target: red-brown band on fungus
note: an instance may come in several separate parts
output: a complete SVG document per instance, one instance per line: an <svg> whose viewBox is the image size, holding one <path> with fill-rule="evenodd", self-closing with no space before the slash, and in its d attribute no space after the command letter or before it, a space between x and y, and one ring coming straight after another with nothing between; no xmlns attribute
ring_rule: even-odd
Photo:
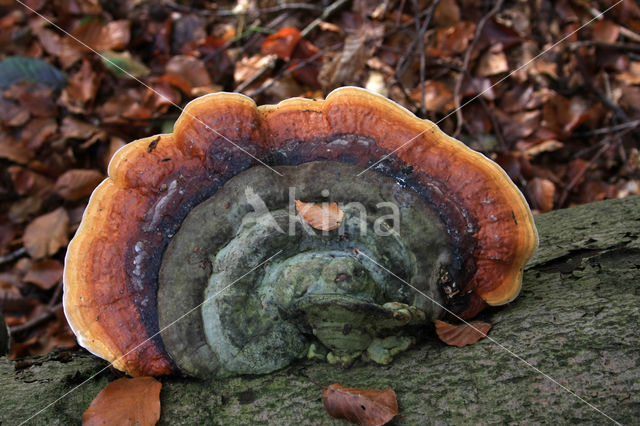
<svg viewBox="0 0 640 426"><path fill-rule="evenodd" d="M190 211L219 192L230 179L254 168L264 168L257 159L272 167L303 165L314 161L346 165L333 167L334 173L353 168L361 171L391 153L390 157L361 175L376 182L391 178L398 184L398 193L420 197L447 231L449 259L437 278L438 295L448 308L464 318L471 318L487 305L501 305L514 299L520 290L523 265L537 247L537 234L526 201L501 168L487 158L441 132L432 122L418 119L403 108L385 98L357 88L342 88L331 93L324 102L294 98L277 104L257 107L250 99L238 94L219 93L192 100L176 123L174 134L135 140L117 153L109 166L109 177L94 191L81 224L67 252L64 280L64 303L66 316L81 345L132 375L161 375L181 370L167 353L159 334L157 302L158 282L164 253ZM217 253L199 253L197 249L190 258L197 267L212 275ZM211 215L223 215L228 206L218 206ZM303 303L307 318L314 318L313 310ZM358 269L363 265L348 262L344 265ZM340 178L348 181L356 177L346 174ZM393 152L413 137L414 141ZM314 259L301 259L305 266ZM183 306L185 313L195 306Z"/></svg>

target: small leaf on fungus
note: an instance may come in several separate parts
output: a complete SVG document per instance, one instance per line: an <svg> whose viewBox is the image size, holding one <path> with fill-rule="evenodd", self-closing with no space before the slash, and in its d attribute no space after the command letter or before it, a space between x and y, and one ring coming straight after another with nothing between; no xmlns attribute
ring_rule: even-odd
<svg viewBox="0 0 640 426"><path fill-rule="evenodd" d="M295 200L296 208L303 220L315 229L326 231L334 230L339 227L345 213L338 207L337 203L333 202L326 204L322 204L306 203L299 200Z"/></svg>

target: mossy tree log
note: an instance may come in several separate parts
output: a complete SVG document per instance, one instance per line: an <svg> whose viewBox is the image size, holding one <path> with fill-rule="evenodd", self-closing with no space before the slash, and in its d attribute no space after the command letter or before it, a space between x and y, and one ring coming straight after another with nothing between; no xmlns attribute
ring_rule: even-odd
<svg viewBox="0 0 640 426"><path fill-rule="evenodd" d="M640 408L640 196L606 201L537 216L536 221L541 237L540 249L528 264L520 297L510 305L486 311L483 318L494 324L490 337L466 348L449 347L430 337L386 367L361 363L347 370L325 364L302 362L270 375L204 382L174 377L163 378L161 424L245 424L266 423L293 424L345 424L324 413L320 390L312 381L327 385L337 382L349 387L380 388L392 387L396 392L403 418L396 419L393 424L580 422L600 424L608 420L593 407L621 423L637 423ZM44 357L14 362L0 357L0 424L18 424L42 410L29 424L77 424L93 397L115 376L101 360L82 352L56 352ZM581 400L553 381L550 377L580 396ZM545 373L546 377L528 364Z"/></svg>

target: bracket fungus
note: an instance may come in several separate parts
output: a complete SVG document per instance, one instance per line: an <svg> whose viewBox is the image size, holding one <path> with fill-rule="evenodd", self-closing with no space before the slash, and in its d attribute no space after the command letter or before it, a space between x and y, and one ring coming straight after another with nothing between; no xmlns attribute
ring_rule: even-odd
<svg viewBox="0 0 640 426"><path fill-rule="evenodd" d="M137 140L120 149L109 164L109 177L96 188L66 256L64 277L64 308L68 320L81 345L131 375L159 375L179 372L203 378L271 372L307 355L347 364L359 356L383 363L411 345L418 330L435 319L471 318L486 306L506 304L519 294L524 264L537 246L537 235L529 208L522 194L498 165L391 101L360 88L340 88L321 101L293 98L274 105L256 106L252 100L240 94L222 93L207 95L189 103L175 125L174 132ZM296 209L297 205L339 205L332 225L320 230L310 227Z"/></svg>

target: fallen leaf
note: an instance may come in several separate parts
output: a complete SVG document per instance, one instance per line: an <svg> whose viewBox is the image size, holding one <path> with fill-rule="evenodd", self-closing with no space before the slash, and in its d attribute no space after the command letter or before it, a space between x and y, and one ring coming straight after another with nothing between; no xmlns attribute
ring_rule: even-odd
<svg viewBox="0 0 640 426"><path fill-rule="evenodd" d="M6 126L21 126L25 124L29 119L30 115L29 111L24 108L14 101L10 100L0 97L0 121Z"/></svg>
<svg viewBox="0 0 640 426"><path fill-rule="evenodd" d="M95 170L75 169L71 169L60 176L55 183L54 190L66 200L75 201L79 200L91 194L94 189L105 177L99 172Z"/></svg>
<svg viewBox="0 0 640 426"><path fill-rule="evenodd" d="M90 61L84 59L79 71L70 78L67 86L63 92L62 99L66 106L71 107L75 113L80 113L84 112L84 104L93 99L96 95L99 85L100 79L97 74L93 71Z"/></svg>
<svg viewBox="0 0 640 426"><path fill-rule="evenodd" d="M121 378L110 383L96 396L82 417L82 424L87 426L113 424L114 425L138 425L143 426L156 424L160 417L160 402L159 397L162 384L152 377L137 377L135 378Z"/></svg>
<svg viewBox="0 0 640 426"><path fill-rule="evenodd" d="M358 35L354 34L347 37L344 42L344 49L339 53L330 61L324 63L321 69L318 77L319 81L325 89L354 82L365 66L368 58L368 54L365 42L365 38L360 34Z"/></svg>
<svg viewBox="0 0 640 426"><path fill-rule="evenodd" d="M37 259L54 254L68 243L68 237L69 217L66 211L62 206L57 209L35 219L26 227L23 237L23 242L25 247L32 258Z"/></svg>
<svg viewBox="0 0 640 426"><path fill-rule="evenodd" d="M51 259L45 259L34 263L32 267L22 280L32 283L45 290L48 290L52 288L62 279L63 271L63 265L58 261Z"/></svg>
<svg viewBox="0 0 640 426"><path fill-rule="evenodd" d="M532 201L532 207L542 212L547 212L552 210L553 208L555 192L555 185L550 180L543 178L536 177L527 183L527 188L530 200Z"/></svg>
<svg viewBox="0 0 640 426"><path fill-rule="evenodd" d="M27 81L35 83L40 83L56 89L60 89L66 85L66 79L62 72L52 65L47 62L40 59L18 56L12 56L0 61L0 87L7 87L15 84L19 82Z"/></svg>
<svg viewBox="0 0 640 426"><path fill-rule="evenodd" d="M444 0L439 2L433 13L433 19L435 27L448 27L452 26L460 21L461 12L456 0Z"/></svg>
<svg viewBox="0 0 640 426"><path fill-rule="evenodd" d="M493 325L480 321L476 321L460 324L453 324L435 319L436 332L441 341L449 345L454 346L461 347L475 343L486 336L486 335Z"/></svg>
<svg viewBox="0 0 640 426"><path fill-rule="evenodd" d="M476 73L480 76L484 76L485 77L509 71L509 68L506 56L502 49L502 45L498 44L489 49L480 58Z"/></svg>
<svg viewBox="0 0 640 426"><path fill-rule="evenodd" d="M286 61L290 60L295 47L302 37L300 32L298 29L291 27L286 27L281 29L277 32L268 36L262 44L262 53L267 54L274 54Z"/></svg>
<svg viewBox="0 0 640 426"><path fill-rule="evenodd" d="M127 20L119 20L106 23L96 19L92 19L79 27L73 32L73 36L80 40L94 50L101 52L102 51L115 49L116 50L124 49L130 41L130 22ZM83 46L77 47L82 50L90 50Z"/></svg>
<svg viewBox="0 0 640 426"><path fill-rule="evenodd" d="M112 51L104 51L101 57L103 63L113 75L119 78L140 78L150 73L150 70L142 62L135 60L129 52L120 53Z"/></svg>
<svg viewBox="0 0 640 426"><path fill-rule="evenodd" d="M0 135L0 158L6 159L21 164L26 164L33 156L33 152L14 140L7 133L3 132Z"/></svg>
<svg viewBox="0 0 640 426"><path fill-rule="evenodd" d="M212 84L212 82L205 65L202 60L190 56L182 55L176 55L166 64L166 73L173 73L178 75L185 79L192 87L207 86ZM185 92L188 94L191 92Z"/></svg>
<svg viewBox="0 0 640 426"><path fill-rule="evenodd" d="M45 141L49 140L57 134L58 126L57 121L52 118L33 118L24 126L20 137L22 142L31 152L35 152L43 145Z"/></svg>
<svg viewBox="0 0 640 426"><path fill-rule="evenodd" d="M378 390L368 389L348 388L336 383L331 385L323 390L323 400L325 408L329 415L336 418L343 418L350 422L367 426L383 425L392 420L395 416L399 415L398 406L395 393L392 389Z"/></svg>
<svg viewBox="0 0 640 426"><path fill-rule="evenodd" d="M449 54L456 53L462 53L468 48L470 41L474 36L476 25L475 23L467 21L463 21L455 24L455 25L437 30L437 48Z"/></svg>
<svg viewBox="0 0 640 426"><path fill-rule="evenodd" d="M326 231L334 230L339 227L345 213L338 207L337 203L333 202L320 204L306 203L299 200L295 200L296 208L303 220L315 229Z"/></svg>
<svg viewBox="0 0 640 426"><path fill-rule="evenodd" d="M606 43L614 43L617 39L619 35L620 31L620 27L612 21L605 19L597 21L592 24L592 31L594 40Z"/></svg>
<svg viewBox="0 0 640 426"><path fill-rule="evenodd" d="M443 112L451 111L454 107L452 90L444 83L437 80L427 80L424 82L425 88L425 93L424 106L428 111ZM422 104L422 88L419 84L410 94L411 99L418 104Z"/></svg>

